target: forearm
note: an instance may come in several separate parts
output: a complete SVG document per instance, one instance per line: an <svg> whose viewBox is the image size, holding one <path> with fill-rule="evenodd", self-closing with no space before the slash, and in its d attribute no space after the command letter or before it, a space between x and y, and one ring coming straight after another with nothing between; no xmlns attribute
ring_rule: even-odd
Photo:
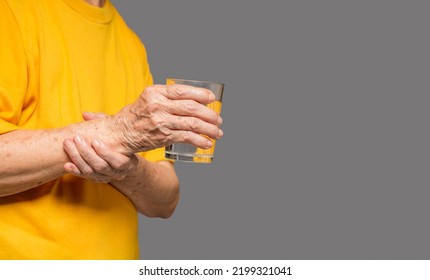
<svg viewBox="0 0 430 280"><path fill-rule="evenodd" d="M62 146L61 135L65 133L61 130L18 130L0 135L0 157L3 161L0 165L0 196L5 196L24 191L56 178L60 176L63 172L62 164L67 160L67 156L62 150Z"/></svg>
<svg viewBox="0 0 430 280"><path fill-rule="evenodd" d="M18 130L0 135L0 159L2 160L0 166L0 196L6 196L21 192L35 187L47 182L55 179L64 174L64 170L63 165L70 160L63 148L63 141L77 134L83 135L87 137L93 137L100 134L106 135L106 133L98 133L107 126L102 119L97 121L78 123L63 128L42 130Z"/></svg>
<svg viewBox="0 0 430 280"><path fill-rule="evenodd" d="M158 217L167 218L171 216L179 200L179 181L177 177L172 164L166 161L155 163L147 161L139 156L139 163L136 169L127 176L122 181L112 181L111 184L128 197L134 204L139 212L149 217Z"/></svg>

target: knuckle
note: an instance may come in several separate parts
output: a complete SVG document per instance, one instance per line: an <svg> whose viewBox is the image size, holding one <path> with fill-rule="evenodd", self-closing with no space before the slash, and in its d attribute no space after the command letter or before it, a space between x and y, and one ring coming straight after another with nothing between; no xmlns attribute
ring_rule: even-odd
<svg viewBox="0 0 430 280"><path fill-rule="evenodd" d="M186 91L186 89L181 85L176 84L172 85L168 85L167 87L167 93L173 97L179 97L183 95Z"/></svg>
<svg viewBox="0 0 430 280"><path fill-rule="evenodd" d="M123 171L123 170L127 170L128 166L128 161L121 161L120 163L119 161L118 168L116 169Z"/></svg>
<svg viewBox="0 0 430 280"><path fill-rule="evenodd" d="M176 85L172 87L173 91L174 94L178 96L182 96L185 92L185 88L179 85Z"/></svg>
<svg viewBox="0 0 430 280"><path fill-rule="evenodd" d="M198 129L199 125L198 124L198 120L195 118L189 118L188 121L188 125L190 129L194 131L194 130Z"/></svg>
<svg viewBox="0 0 430 280"><path fill-rule="evenodd" d="M178 141L178 133L173 132L168 135L166 135L162 138L164 139L160 139L160 144L164 147L168 146L173 143Z"/></svg>
<svg viewBox="0 0 430 280"><path fill-rule="evenodd" d="M184 107L185 111L191 112L195 112L197 109L197 104L194 102L192 101L188 101L184 103Z"/></svg>
<svg viewBox="0 0 430 280"><path fill-rule="evenodd" d="M152 95L156 93L158 88L156 87L158 86L153 85L146 87L146 88L142 94L142 96L147 95Z"/></svg>
<svg viewBox="0 0 430 280"><path fill-rule="evenodd" d="M162 135L167 136L169 136L172 132L169 128L165 126L161 126L159 129L159 131Z"/></svg>
<svg viewBox="0 0 430 280"><path fill-rule="evenodd" d="M95 173L94 172L91 168L84 168L82 171L83 175L84 175L88 177L93 177Z"/></svg>
<svg viewBox="0 0 430 280"><path fill-rule="evenodd" d="M183 141L185 142L189 142L192 137L192 132L190 131L185 131L183 134Z"/></svg>
<svg viewBox="0 0 430 280"><path fill-rule="evenodd" d="M159 111L162 107L162 105L160 103L156 102L151 102L146 105L146 109L149 113L153 113Z"/></svg>
<svg viewBox="0 0 430 280"><path fill-rule="evenodd" d="M95 164L94 169L98 172L104 172L108 170L108 165L105 161L104 163L99 163Z"/></svg>
<svg viewBox="0 0 430 280"><path fill-rule="evenodd" d="M120 170L120 171L125 169L127 167L128 161L129 160L118 160L113 163L113 168L114 166L115 170Z"/></svg>
<svg viewBox="0 0 430 280"><path fill-rule="evenodd" d="M154 85L153 86L149 86L141 93L140 97L144 102L145 104L149 103L153 100L157 100L160 98L161 92L160 86Z"/></svg>
<svg viewBox="0 0 430 280"><path fill-rule="evenodd" d="M167 130L167 125L166 121L162 118L158 116L154 116L151 120L152 125L154 130L156 131L163 132L166 128Z"/></svg>

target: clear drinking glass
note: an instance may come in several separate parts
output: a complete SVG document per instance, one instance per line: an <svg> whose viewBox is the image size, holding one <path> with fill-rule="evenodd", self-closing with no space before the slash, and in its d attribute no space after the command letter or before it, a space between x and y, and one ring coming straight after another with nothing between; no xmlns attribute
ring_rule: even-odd
<svg viewBox="0 0 430 280"><path fill-rule="evenodd" d="M190 144L182 143L178 143L165 147L165 157L172 160L179 161L201 163L210 163L213 161L216 142L214 139L210 139L213 145L210 149L204 149L198 148ZM224 88L224 84L212 82L180 79L169 78L165 81L167 85L178 84L188 85L196 87L205 88L211 90L214 94L216 100L206 106L216 111L219 115L221 111L223 92Z"/></svg>

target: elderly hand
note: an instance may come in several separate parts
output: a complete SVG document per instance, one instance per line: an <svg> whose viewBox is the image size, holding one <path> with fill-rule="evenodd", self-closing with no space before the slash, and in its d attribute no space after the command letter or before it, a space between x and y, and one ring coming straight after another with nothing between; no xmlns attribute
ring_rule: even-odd
<svg viewBox="0 0 430 280"><path fill-rule="evenodd" d="M156 85L147 87L137 100L132 104L123 108L121 111L112 117L111 130L113 134L113 141L120 145L123 153L129 155L141 151L146 151L176 143L189 143L201 148L206 149L212 147L212 142L202 135L208 136L214 139L218 139L222 137L223 133L219 126L223 122L220 116L213 110L205 105L214 101L214 95L210 90L184 85L174 84L176 85Z"/></svg>
<svg viewBox="0 0 430 280"><path fill-rule="evenodd" d="M117 152L100 140L96 139L89 142L81 136L77 135L70 139L66 139L63 144L64 149L70 158L72 162L67 162L64 166L65 171L74 175L98 182L107 183L113 181L120 181L124 179L130 171L137 167L138 163L138 157L134 154L128 156ZM83 116L86 121L100 118L105 118L106 115L99 113L84 113Z"/></svg>

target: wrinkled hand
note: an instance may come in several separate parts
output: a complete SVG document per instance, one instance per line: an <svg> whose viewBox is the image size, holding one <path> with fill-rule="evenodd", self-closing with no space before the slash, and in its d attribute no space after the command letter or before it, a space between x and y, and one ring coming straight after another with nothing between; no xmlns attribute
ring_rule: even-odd
<svg viewBox="0 0 430 280"><path fill-rule="evenodd" d="M137 167L138 163L138 157L134 154L128 156L115 151L105 143L98 139L95 139L90 142L81 136L77 135L70 139L66 139L63 144L64 149L70 158L72 162L69 162L64 165L64 170L71 174L98 182L107 183L113 181L120 181L124 179L130 171ZM86 121L106 117L106 115L99 113L84 113L83 116Z"/></svg>
<svg viewBox="0 0 430 280"><path fill-rule="evenodd" d="M215 139L221 138L223 133L219 126L223 121L216 112L205 105L213 102L215 97L210 90L184 85L174 84L176 85L156 85L148 87L144 91L134 103L123 108L120 112L113 116L111 129L115 142L119 143L122 148L124 154L132 154L141 151L146 151L176 143L189 143L204 149L210 148L213 144L205 136Z"/></svg>

